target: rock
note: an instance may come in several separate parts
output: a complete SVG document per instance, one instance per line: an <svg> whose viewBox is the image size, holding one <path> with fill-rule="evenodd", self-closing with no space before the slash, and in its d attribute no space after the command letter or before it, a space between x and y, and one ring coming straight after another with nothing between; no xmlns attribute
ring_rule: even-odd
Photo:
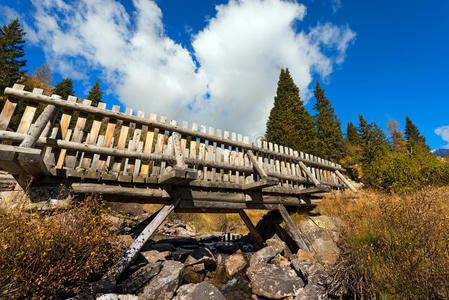
<svg viewBox="0 0 449 300"><path fill-rule="evenodd" d="M116 291L120 293L134 293L141 287L158 273L161 269L161 262L150 264L144 266L133 273L125 280L117 284Z"/></svg>
<svg viewBox="0 0 449 300"><path fill-rule="evenodd" d="M172 259L183 262L186 260L189 255L193 253L194 249L179 249L171 253L171 255Z"/></svg>
<svg viewBox="0 0 449 300"><path fill-rule="evenodd" d="M342 222L339 219L333 218L323 215L317 216L308 216L307 220L298 223L298 227L305 236L306 240L311 242L310 248L315 259L324 265L334 265L338 257L340 252L336 242L338 239L339 224Z"/></svg>
<svg viewBox="0 0 449 300"><path fill-rule="evenodd" d="M184 263L186 267L187 266L204 263L205 266L210 267L215 266L216 262L215 258L212 252L208 249L204 247L200 247L200 248L195 249L187 258Z"/></svg>
<svg viewBox="0 0 449 300"><path fill-rule="evenodd" d="M268 246L259 250L253 254L250 260L250 265L254 265L260 263L266 263L282 251L282 250L277 247L269 246Z"/></svg>
<svg viewBox="0 0 449 300"><path fill-rule="evenodd" d="M213 279L213 283L218 286L223 284L227 281L226 276L226 270L224 260L222 256L223 255L218 255L217 258L217 265L215 273L215 277Z"/></svg>
<svg viewBox="0 0 449 300"><path fill-rule="evenodd" d="M172 298L175 300L226 300L222 294L216 287L209 283L205 282L202 282L198 284L190 284L181 286L178 290L176 297Z"/></svg>
<svg viewBox="0 0 449 300"><path fill-rule="evenodd" d="M139 299L146 299L144 300L154 299L167 300L172 298L180 283L182 279L183 275L184 265L180 262L171 260L167 260L162 263L162 269L158 275L152 278L150 282L146 285L143 291L139 296Z"/></svg>
<svg viewBox="0 0 449 300"><path fill-rule="evenodd" d="M166 251L160 252L156 250L151 250L147 251L140 252L144 257L150 264L158 261L162 261L166 259L171 253L170 251Z"/></svg>
<svg viewBox="0 0 449 300"><path fill-rule="evenodd" d="M95 299L97 300L138 300L138 297L134 295L128 295L110 294L105 294L97 298Z"/></svg>
<svg viewBox="0 0 449 300"><path fill-rule="evenodd" d="M320 287L313 284L308 284L307 286L302 289L299 290L298 295L293 299L296 300L328 300L329 298L326 293L324 289Z"/></svg>
<svg viewBox="0 0 449 300"><path fill-rule="evenodd" d="M194 268L194 266L189 266L185 268L183 277L186 282L191 283L198 283L204 280L205 274L204 272L200 271L196 271Z"/></svg>
<svg viewBox="0 0 449 300"><path fill-rule="evenodd" d="M299 249L297 253L297 258L300 259L308 259L313 262L315 261L315 259L311 257L308 253L301 249Z"/></svg>
<svg viewBox="0 0 449 300"><path fill-rule="evenodd" d="M283 256L279 254L277 254L270 262L270 263L275 264L281 267L290 267L291 263L288 259Z"/></svg>
<svg viewBox="0 0 449 300"><path fill-rule="evenodd" d="M247 275L251 282L252 292L257 295L274 299L279 299L290 296L295 296L302 287L304 287L304 282L295 272L295 271L272 264L260 262L258 264L252 265L247 269Z"/></svg>
<svg viewBox="0 0 449 300"><path fill-rule="evenodd" d="M245 267L247 263L241 251L237 251L237 252L225 258L225 263L226 273L229 278L233 277L235 274L243 270Z"/></svg>
<svg viewBox="0 0 449 300"><path fill-rule="evenodd" d="M292 264L295 269L304 279L309 284L316 284L322 286L327 286L331 283L331 279L327 272L322 269L318 264L312 262L308 259L292 259Z"/></svg>
<svg viewBox="0 0 449 300"><path fill-rule="evenodd" d="M275 234L275 236L271 238L266 240L266 242L267 246L271 246L277 253L282 253L283 250L285 254L286 253L289 253L290 251L287 246L286 243L281 240Z"/></svg>
<svg viewBox="0 0 449 300"><path fill-rule="evenodd" d="M189 300L192 292L196 285L197 284L190 283L188 284L187 284L180 286L176 292L176 296L172 299L175 300Z"/></svg>

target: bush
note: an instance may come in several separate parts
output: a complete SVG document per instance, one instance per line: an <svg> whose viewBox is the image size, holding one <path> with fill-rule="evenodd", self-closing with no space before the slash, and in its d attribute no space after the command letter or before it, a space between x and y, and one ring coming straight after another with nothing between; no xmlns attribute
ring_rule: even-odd
<svg viewBox="0 0 449 300"><path fill-rule="evenodd" d="M329 199L323 202L320 208L321 212L336 216L342 219L344 225L339 245L342 251L341 260L336 272L342 282L347 282L347 287L354 297L358 299L449 299L449 223L449 189L446 187L407 195L395 196L371 193L365 194L356 201Z"/></svg>
<svg viewBox="0 0 449 300"><path fill-rule="evenodd" d="M426 149L419 149L414 153L386 152L375 159L365 166L364 171L364 181L370 186L388 191L399 193L415 191L425 186L434 185L440 186L449 184L449 164L441 161Z"/></svg>
<svg viewBox="0 0 449 300"><path fill-rule="evenodd" d="M0 212L0 298L8 299L15 298L53 298L57 296L65 296L79 291L79 287L90 280L95 279L103 273L108 265L114 258L116 251L111 245L115 242L115 238L108 225L101 215L102 206L93 200L89 200L84 203L74 206L71 210L51 215L26 215L19 212Z"/></svg>

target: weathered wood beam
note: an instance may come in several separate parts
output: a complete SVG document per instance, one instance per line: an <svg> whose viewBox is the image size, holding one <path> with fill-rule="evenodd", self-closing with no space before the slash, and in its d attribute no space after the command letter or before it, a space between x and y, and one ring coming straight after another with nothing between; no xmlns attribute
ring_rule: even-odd
<svg viewBox="0 0 449 300"><path fill-rule="evenodd" d="M245 184L242 185L242 190L248 191L251 190L259 190L263 188L279 185L279 179L267 176L267 177L261 179L255 182L253 182Z"/></svg>
<svg viewBox="0 0 449 300"><path fill-rule="evenodd" d="M165 123L134 116L122 113L90 106L88 106L78 103L73 103L52 97L41 95L37 95L29 92L11 88L5 88L5 95L19 98L24 100L53 105L69 110L78 111L89 114L99 115L98 116L111 118L141 125L145 125L153 128L157 128L173 132L178 132L184 135L211 141L230 146L237 147L241 149L251 150L297 162L302 162L308 165L325 169L345 171L344 169L338 166L333 166L323 163L317 162L287 154L273 151L256 146L237 141L230 140L185 128Z"/></svg>
<svg viewBox="0 0 449 300"><path fill-rule="evenodd" d="M254 240L258 246L262 248L265 245L264 240L260 234L257 230L248 216L245 212L244 210L239 210L239 214L241 218L244 222L251 234Z"/></svg>
<svg viewBox="0 0 449 300"><path fill-rule="evenodd" d="M247 154L253 166L254 167L261 178L265 178L268 177L268 176L265 171L258 163L252 151L248 149Z"/></svg>
<svg viewBox="0 0 449 300"><path fill-rule="evenodd" d="M341 174L337 169L335 172L335 173L343 182L350 190L356 193L357 193L357 189Z"/></svg>
<svg viewBox="0 0 449 300"><path fill-rule="evenodd" d="M312 255L307 245L302 238L298 228L294 223L284 205L280 204L278 206L278 210L280 213L287 227L287 229L289 233L300 249L304 250L304 251L312 257Z"/></svg>
<svg viewBox="0 0 449 300"><path fill-rule="evenodd" d="M106 274L103 280L106 280L115 283L116 281L123 272L136 258L138 253L153 234L156 230L163 222L171 212L175 209L179 202L179 199L176 199L159 210L152 220L139 235L125 252L121 259L115 264L110 272Z"/></svg>
<svg viewBox="0 0 449 300"><path fill-rule="evenodd" d="M49 122L58 112L58 108L54 105L47 105L41 114L36 121L31 127L26 136L23 140L20 145L22 147L33 147L36 143Z"/></svg>
<svg viewBox="0 0 449 300"><path fill-rule="evenodd" d="M306 174L308 178L312 181L315 186L319 186L320 185L320 181L317 180L315 176L314 176L303 162L298 162L298 163L300 167Z"/></svg>

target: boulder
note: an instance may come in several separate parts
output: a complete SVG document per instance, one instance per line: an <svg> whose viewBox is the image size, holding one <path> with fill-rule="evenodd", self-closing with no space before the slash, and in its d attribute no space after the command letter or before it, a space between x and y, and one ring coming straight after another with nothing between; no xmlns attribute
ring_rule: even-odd
<svg viewBox="0 0 449 300"><path fill-rule="evenodd" d="M279 299L290 296L295 296L302 287L304 287L304 281L297 275L295 271L290 269L271 264L261 262L250 266L247 271L247 275L251 282L252 292L257 295L273 299Z"/></svg>
<svg viewBox="0 0 449 300"><path fill-rule="evenodd" d="M293 259L292 264L295 269L302 277L308 284L314 284L319 285L325 287L330 284L332 280L327 272L318 264L313 262L308 259Z"/></svg>
<svg viewBox="0 0 449 300"><path fill-rule="evenodd" d="M216 287L211 284L207 282L202 282L198 284L190 284L181 286L178 290L176 296L172 299L177 300L226 300L222 294Z"/></svg>
<svg viewBox="0 0 449 300"><path fill-rule="evenodd" d="M96 300L138 300L138 297L134 295L129 295L111 294L105 294L101 296L96 298Z"/></svg>
<svg viewBox="0 0 449 300"><path fill-rule="evenodd" d="M142 267L133 273L127 278L123 281L117 284L116 288L116 292L123 293L134 293L147 282L157 274L161 269L161 262L157 262L152 264L148 264Z"/></svg>
<svg viewBox="0 0 449 300"><path fill-rule="evenodd" d="M302 289L300 289L297 295L294 299L295 300L326 300L330 299L323 288L313 284L309 284Z"/></svg>
<svg viewBox="0 0 449 300"><path fill-rule="evenodd" d="M203 264L208 267L215 266L216 262L216 260L212 252L208 249L204 247L200 247L200 248L195 249L187 258L184 263L186 267L187 266L199 264Z"/></svg>
<svg viewBox="0 0 449 300"><path fill-rule="evenodd" d="M180 262L171 260L167 260L162 263L162 269L159 274L152 278L150 282L146 285L143 291L139 296L139 299L143 299L147 300L154 299L163 300L167 300L172 298L180 283L183 277L184 265Z"/></svg>
<svg viewBox="0 0 449 300"><path fill-rule="evenodd" d="M225 263L226 273L229 278L233 277L235 274L243 270L247 264L246 260L241 251L237 251L237 252L225 258Z"/></svg>
<svg viewBox="0 0 449 300"><path fill-rule="evenodd" d="M250 260L250 265L254 265L260 263L266 263L269 261L278 254L282 252L282 251L283 250L278 247L268 246L259 250L253 254Z"/></svg>
<svg viewBox="0 0 449 300"><path fill-rule="evenodd" d="M149 264L154 263L158 261L162 261L166 259L171 253L170 251L166 251L160 252L156 250L148 250L150 251L145 251L141 252L141 253L148 262Z"/></svg>
<svg viewBox="0 0 449 300"><path fill-rule="evenodd" d="M191 283L198 283L203 281L205 276L205 272L202 272L205 270L199 271L197 271L193 268L198 265L193 265L195 266L191 266L185 267L184 274L184 276L183 277L186 282Z"/></svg>

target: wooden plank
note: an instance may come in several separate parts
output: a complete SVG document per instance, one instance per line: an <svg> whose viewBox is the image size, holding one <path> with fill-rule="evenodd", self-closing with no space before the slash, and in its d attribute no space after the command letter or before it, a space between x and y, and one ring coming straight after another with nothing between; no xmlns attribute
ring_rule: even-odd
<svg viewBox="0 0 449 300"><path fill-rule="evenodd" d="M101 125L101 121L102 119L100 117L96 116L93 121L91 129L89 136L85 142L88 145L95 145L97 142L97 140ZM83 169L88 169L91 163L91 160L93 155L91 154L85 153L83 158L79 166ZM101 102L97 104L99 109L105 109L106 105L105 103Z"/></svg>
<svg viewBox="0 0 449 300"><path fill-rule="evenodd" d="M179 199L175 199L168 204L163 206L155 215L151 216L152 220L143 230L135 240L125 252L121 259L113 266L112 271L105 275L104 280L115 283L120 276L123 272L136 258L138 254L142 248L150 238L156 230L170 214L177 207L179 203Z"/></svg>
<svg viewBox="0 0 449 300"><path fill-rule="evenodd" d="M231 148L230 159L230 164L233 165L238 165L238 156L235 147L233 147ZM235 183L239 183L239 175L240 175L238 171L236 171L231 174L231 179L230 177L231 182ZM237 136L235 132L232 132L231 135L231 139L232 141L236 141L237 140Z"/></svg>
<svg viewBox="0 0 449 300"><path fill-rule="evenodd" d="M301 235L298 228L294 223L284 205L280 204L279 203L278 208L278 209L286 225L288 231L290 235L296 243L298 247L304 251L309 255L313 257L307 245L301 236Z"/></svg>
<svg viewBox="0 0 449 300"><path fill-rule="evenodd" d="M107 147L109 147L113 146L113 142L116 125L118 120L114 119L109 119L108 122L104 136L104 142L102 146ZM106 170L106 167L109 167L109 164L106 163L108 159L111 160L111 156L105 156L101 155L98 159L99 159L97 168L100 173ZM120 108L120 106L114 105L113 104L112 111L119 112Z"/></svg>
<svg viewBox="0 0 449 300"><path fill-rule="evenodd" d="M128 147L128 151L132 151L133 152L137 151L138 146L141 139L142 129L140 126L139 128L137 124L134 126L136 126L134 130L133 137L129 142ZM129 176L134 173L135 164L136 160L132 158L129 158L125 159L125 165L123 173L123 175ZM142 118L144 117L144 113L142 111L138 111L138 116Z"/></svg>
<svg viewBox="0 0 449 300"><path fill-rule="evenodd" d="M213 141L209 141L209 144L207 150L207 157L208 161L215 161L216 152L214 148L214 143ZM216 177L216 168L213 167L209 172L208 180L210 181L214 181ZM214 136L215 134L215 128L211 127L209 127L209 135Z"/></svg>
<svg viewBox="0 0 449 300"><path fill-rule="evenodd" d="M265 178L268 177L268 176L264 169L260 166L258 160L257 162L256 158L251 150L249 150L248 149L247 154L251 162L253 167L254 167L261 178Z"/></svg>
<svg viewBox="0 0 449 300"><path fill-rule="evenodd" d="M153 148L154 140L154 135L158 133L158 129L152 128L149 127L146 135L144 147L143 152L146 153L151 153ZM140 175L143 179L144 178L148 177L149 173L150 164L152 164L152 162L147 162L149 163L143 163L140 171ZM153 120L153 121L157 119L157 115L152 113L151 113L148 119Z"/></svg>
<svg viewBox="0 0 449 300"><path fill-rule="evenodd" d="M63 166L66 153L67 150L66 149L62 149L60 152L60 154L55 168L57 169L61 169ZM65 141L69 141L71 137L72 131L73 130L69 129L68 130L64 139Z"/></svg>
<svg viewBox="0 0 449 300"><path fill-rule="evenodd" d="M199 159L204 160L206 159L206 141L208 140L202 140L204 141L200 141L199 148ZM208 170L207 166L203 166L202 170L203 171L199 172L199 179L206 180L207 180L207 170ZM202 125L200 125L200 130L202 133L206 133L206 126Z"/></svg>
<svg viewBox="0 0 449 300"><path fill-rule="evenodd" d="M73 130L72 138L71 141L74 142L80 143L82 141L84 133L84 129L86 122L87 116L86 114L81 112L78 117L77 121ZM76 159L79 154L78 152L73 151L69 151L66 156L66 159L65 164L68 169L74 169L76 164ZM91 104L91 100L83 100L82 105L90 106Z"/></svg>
<svg viewBox="0 0 449 300"><path fill-rule="evenodd" d="M37 108L37 103L29 103L26 107L23 114L17 130L18 133L27 133L32 123L33 118Z"/></svg>
<svg viewBox="0 0 449 300"><path fill-rule="evenodd" d="M315 177L309 169L305 166L303 162L298 162L298 163L300 167L305 173L307 176L312 182L315 186L321 185L320 184L320 183Z"/></svg>
<svg viewBox="0 0 449 300"><path fill-rule="evenodd" d="M265 243L264 240L260 234L254 226L252 222L244 210L239 210L239 214L241 218L244 222L250 232L250 233L257 245L261 248L263 247Z"/></svg>
<svg viewBox="0 0 449 300"><path fill-rule="evenodd" d="M336 169L335 173L349 189L355 193L357 192L356 188L337 170Z"/></svg>
<svg viewBox="0 0 449 300"><path fill-rule="evenodd" d="M125 149L129 131L129 123L124 121L121 125L119 137L115 149L119 150L123 150ZM112 167L112 172L118 175L120 172L122 161L119 159L115 159L115 160ZM125 114L130 115L132 115L132 109L128 108L126 108Z"/></svg>
<svg viewBox="0 0 449 300"><path fill-rule="evenodd" d="M223 164L230 164L230 155L229 146L226 144L224 144L223 159ZM230 182L231 176L232 174L230 170L228 171L224 171L223 180L225 182ZM228 140L230 136L228 131L224 131L224 136L223 136L225 140Z"/></svg>
<svg viewBox="0 0 449 300"><path fill-rule="evenodd" d="M11 97L7 97L7 99L0 115L0 130L5 130L7 129L11 119L13 115L18 102L15 98ZM14 84L13 89L23 90L24 89L24 85Z"/></svg>

